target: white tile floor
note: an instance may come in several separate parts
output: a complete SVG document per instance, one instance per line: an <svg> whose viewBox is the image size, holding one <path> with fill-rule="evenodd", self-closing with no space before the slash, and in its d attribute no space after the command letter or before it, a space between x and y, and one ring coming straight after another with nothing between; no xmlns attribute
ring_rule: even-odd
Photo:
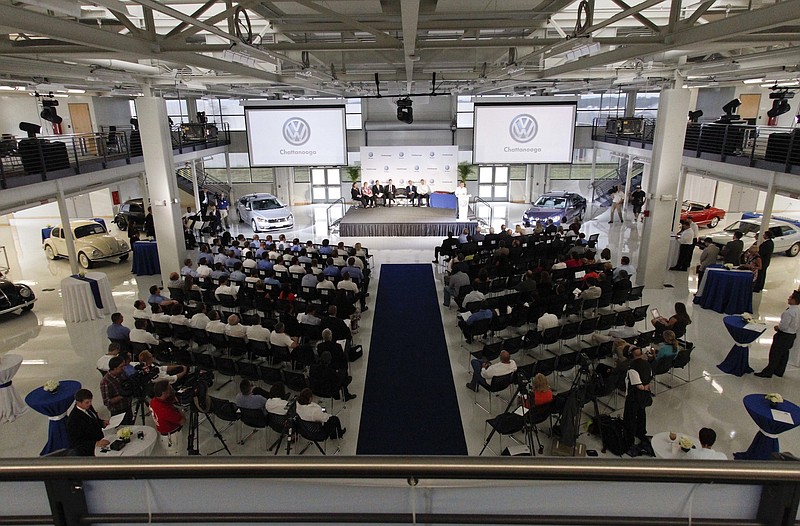
<svg viewBox="0 0 800 526"><path fill-rule="evenodd" d="M108 320L71 324L63 322L59 288L60 280L71 273L66 260L48 261L41 250L39 229L60 220L48 217L16 220L0 225L0 246L5 246L11 263L10 279L32 284L39 300L32 312L21 316L7 315L0 320L0 353L20 353L26 361L14 380L14 386L23 396L49 379L76 379L95 392L97 409L103 410L99 397L99 376L93 365L106 346L105 330ZM702 425L715 428L719 438L715 449L728 454L746 449L757 428L741 406L744 394L778 391L791 400L800 401L799 369L791 366L784 378L763 379L750 376L739 378L721 373L716 367L733 344L722 324L722 315L694 307L690 299L697 285L695 276L682 273L668 273L674 288L645 291L644 302L671 314L674 301L685 301L694 320L687 337L696 343L689 384L678 383L674 389L660 389L653 406L648 411L648 432L673 430L695 434ZM365 357L352 365L352 392L362 395L371 335L374 298L382 263L429 263L439 238L369 238L361 240L374 254L375 269L369 311L365 312L356 342L365 346ZM466 354L455 320L455 311L441 310L451 358L453 375L470 455L477 455L483 445L486 413L473 405L473 394L463 386L468 379ZM754 296L756 313L771 326L783 310L789 291L798 287L800 260L779 255L773 258L764 294ZM46 438L47 419L31 410L13 423L0 424L0 457L37 456ZM104 263L96 269L108 275L119 310L130 319L134 299L145 296L150 285L157 282L158 277L134 277L130 272L130 264ZM610 226L603 216L585 224L586 234L600 232L600 247L610 246L615 259L625 252L637 260L639 232L632 223ZM328 236L323 205L295 207L296 227L287 236L318 241ZM349 432L340 445L343 454L355 454L362 400L361 395L339 415ZM233 428L224 436L235 455L263 454L264 439L255 435L243 446L236 444ZM757 371L765 365L772 330L751 347L750 362ZM796 430L781 436L782 449L800 454L800 431ZM201 427L201 453L207 453L218 448L205 423ZM521 215L523 205L503 205L512 226ZM233 382L214 395L232 398L237 390ZM591 449L600 446L595 439L583 434L579 440ZM566 389L570 380L562 378L558 389ZM549 440L542 436L546 444L545 455L550 453ZM495 223L506 222L506 218L495 217ZM241 226L242 233L250 234L249 227ZM360 240L342 239L348 244ZM316 454L311 448L306 454Z"/></svg>

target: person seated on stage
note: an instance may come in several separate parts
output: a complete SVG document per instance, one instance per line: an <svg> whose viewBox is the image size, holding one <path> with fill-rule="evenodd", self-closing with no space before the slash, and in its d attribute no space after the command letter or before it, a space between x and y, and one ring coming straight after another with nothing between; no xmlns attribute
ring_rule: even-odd
<svg viewBox="0 0 800 526"><path fill-rule="evenodd" d="M363 197L361 191L358 181L353 181L351 188L351 198L354 202L358 203L362 206L366 206L363 201Z"/></svg>
<svg viewBox="0 0 800 526"><path fill-rule="evenodd" d="M378 200L380 200L382 205L386 207L386 201L384 192L383 187L378 180L375 180L371 188L375 204L378 204Z"/></svg>
<svg viewBox="0 0 800 526"><path fill-rule="evenodd" d="M409 180L407 185L405 189L408 203L410 203L414 206L417 206L413 203L415 203L417 196L417 188L413 181Z"/></svg>
<svg viewBox="0 0 800 526"><path fill-rule="evenodd" d="M471 382L467 383L466 387L477 392L480 385L488 389L492 379L497 376L503 376L517 370L516 362L510 358L510 352L503 350L500 354L500 361L494 365L488 360L472 359L473 376Z"/></svg>
<svg viewBox="0 0 800 526"><path fill-rule="evenodd" d="M424 179L422 179L417 187L417 205L420 206L422 205L422 201L424 200L426 201L426 205L430 206L430 188Z"/></svg>
<svg viewBox="0 0 800 526"><path fill-rule="evenodd" d="M397 191L396 187L393 183L392 179L389 179L387 183L384 187L384 195L385 201L388 206L391 206L391 203L395 202L395 196Z"/></svg>
<svg viewBox="0 0 800 526"><path fill-rule="evenodd" d="M362 197L362 201L364 204L365 208L370 208L375 206L375 202L373 194L372 189L368 182L364 181L361 191Z"/></svg>
<svg viewBox="0 0 800 526"><path fill-rule="evenodd" d="M313 402L313 391L309 388L304 388L298 395L296 408L297 416L302 420L308 422L322 422L323 428L331 439L338 439L344 436L346 429L341 426L341 423L337 416L330 415L322 410L321 406Z"/></svg>

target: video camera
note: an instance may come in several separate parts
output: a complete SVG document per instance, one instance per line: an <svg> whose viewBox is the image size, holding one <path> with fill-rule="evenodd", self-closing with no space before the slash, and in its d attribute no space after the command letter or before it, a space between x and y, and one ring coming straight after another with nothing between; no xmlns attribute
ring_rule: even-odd
<svg viewBox="0 0 800 526"><path fill-rule="evenodd" d="M136 372L131 376L126 377L121 383L120 388L120 395L125 397L144 398L148 393L148 387L157 376L159 372L157 368L146 369L142 363L136 366Z"/></svg>
<svg viewBox="0 0 800 526"><path fill-rule="evenodd" d="M183 385L176 391L176 398L179 405L184 406L192 406L193 399L197 398L201 400L205 400L209 388L214 384L214 375L213 371L199 370L186 376L183 381Z"/></svg>

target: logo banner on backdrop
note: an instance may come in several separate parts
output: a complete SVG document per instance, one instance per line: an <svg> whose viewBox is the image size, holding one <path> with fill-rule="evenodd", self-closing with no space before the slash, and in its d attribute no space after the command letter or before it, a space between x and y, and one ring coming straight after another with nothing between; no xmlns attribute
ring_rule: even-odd
<svg viewBox="0 0 800 526"><path fill-rule="evenodd" d="M246 118L251 166L299 166L330 165L341 166L347 164L344 107L255 108L246 108Z"/></svg>
<svg viewBox="0 0 800 526"><path fill-rule="evenodd" d="M360 152L362 181L371 182L377 180L384 184L391 178L396 187L405 187L410 179L416 185L423 178L433 191L453 192L457 185L458 146L385 146L383 147L361 147Z"/></svg>

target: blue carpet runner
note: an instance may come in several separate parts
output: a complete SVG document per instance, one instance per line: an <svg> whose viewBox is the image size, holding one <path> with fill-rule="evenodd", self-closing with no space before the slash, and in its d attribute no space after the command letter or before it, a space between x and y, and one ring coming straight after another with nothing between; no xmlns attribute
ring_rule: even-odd
<svg viewBox="0 0 800 526"><path fill-rule="evenodd" d="M431 264L382 264L376 301L357 450L359 455L467 455L467 449L438 302Z"/></svg>

